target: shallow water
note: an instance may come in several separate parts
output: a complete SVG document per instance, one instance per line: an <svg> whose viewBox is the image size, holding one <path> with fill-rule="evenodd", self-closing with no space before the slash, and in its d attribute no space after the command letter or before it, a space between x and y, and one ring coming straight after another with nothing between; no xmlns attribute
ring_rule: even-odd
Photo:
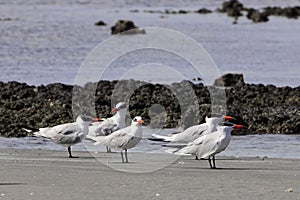
<svg viewBox="0 0 300 200"><path fill-rule="evenodd" d="M64 2L57 1L20 0L16 1L1 1L0 7L1 18L12 18L7 21L0 21L0 39L1 43L0 54L1 58L0 67L0 81L18 81L36 85L58 82L73 84L78 70L85 57L96 45L110 37L110 27L119 19L132 19L139 27L161 27L173 29L184 33L193 38L207 50L217 65L221 73L234 72L244 74L246 82L255 83L274 84L278 86L300 86L300 72L299 68L300 58L296 52L300 52L300 20L294 20L278 17L271 17L268 23L254 24L244 17L240 18L238 25L232 25L233 19L228 17L224 14L215 13L206 15L193 14L179 15L152 14L143 12L143 10L161 10L170 9L177 10L181 9L194 10L204 7L214 9L221 6L222 1L205 1L201 4L197 1L167 1L150 3L146 1L137 1L133 0L124 2L80 0ZM159 64L166 60L168 65L176 68L182 68L186 67L184 63L174 61L173 57L161 58L151 53L140 52L139 56L134 56L129 59L119 61L120 66L128 70L127 66L146 57L145 62L154 61ZM287 6L300 4L300 0L276 1L266 1L244 1L245 6L260 7L268 5L276 5ZM171 76L164 72L162 77L154 77L159 81L177 81ZM148 73L139 73L139 77L135 76L136 79L151 81ZM109 26L97 27L93 25L98 19L106 22ZM183 72L183 76L190 80L199 76L189 72ZM119 79L114 72L106 75L106 79ZM105 53L118 49L118 46L113 46ZM138 9L139 13L129 11L133 9Z"/></svg>
<svg viewBox="0 0 300 200"><path fill-rule="evenodd" d="M230 144L227 149L223 152L219 154L224 156L245 157L258 157L281 158L291 158L300 159L300 135L276 135L267 134L263 135L257 135L237 136L233 136ZM0 137L0 148L32 149L59 150L65 150L67 149L59 145L53 143L48 139L32 137L18 138L6 138ZM143 139L135 148L128 150L131 151L149 153L166 153L166 147L161 147L161 142L155 142L148 140L152 133L157 133L166 134L171 133L175 131L174 129L165 129L162 131L145 129ZM88 141L84 141L84 143L78 144L73 146L72 149L76 151L89 151L94 152L101 151L105 152L106 151L105 147L101 146L94 146L92 142ZM67 156L67 150L66 153Z"/></svg>
<svg viewBox="0 0 300 200"><path fill-rule="evenodd" d="M224 14L215 13L206 15L193 14L181 15L165 15L144 13L143 10L158 10L163 11L167 9L180 10L178 9L195 10L203 7L214 9L221 6L222 1L214 1L206 0L201 2L192 0L184 1L157 1L151 2L134 0L120 1L76 0L63 2L56 0L41 1L37 0L2 0L0 4L1 19L10 18L12 20L0 21L0 59L0 81L18 81L36 85L58 82L69 84L74 83L78 69L85 58L93 48L101 42L111 37L109 28L119 19L132 19L139 27L160 27L173 29L182 32L195 40L206 49L215 62L221 73L232 72L243 73L246 82L255 83L274 84L278 86L300 86L300 58L298 54L300 50L300 20L295 20L279 17L271 17L268 23L253 24L244 17L239 18L239 25L232 25L233 19L228 17ZM251 135L240 137L234 137L229 147L222 155L235 156L261 156L291 158L300 158L300 136L266 135ZM145 63L152 62L161 63L176 68L188 67L186 63L179 61L170 56L161 57L152 52L140 51L138 56L132 55L118 61L124 73L128 72L128 67L141 61ZM0 138L0 148L43 149L63 150L64 148L40 138ZM181 76L173 78L174 74L158 73L152 78L142 67L139 73L127 77L148 81L156 80L162 82L178 81ZM300 0L288 0L284 1L276 0L252 1L243 1L245 6L253 7L276 6L291 6L300 4ZM132 150L143 151L165 152L159 145L143 139L140 145ZM113 72L109 71L106 75L106 79L116 79L120 78ZM97 27L92 25L99 20L105 21L109 26ZM198 75L183 71L183 76L190 80ZM85 150L85 146L81 144L73 146L77 150ZM106 50L107 54L118 48L117 44ZM137 13L129 11L134 9L139 9ZM87 142L90 149L94 146Z"/></svg>

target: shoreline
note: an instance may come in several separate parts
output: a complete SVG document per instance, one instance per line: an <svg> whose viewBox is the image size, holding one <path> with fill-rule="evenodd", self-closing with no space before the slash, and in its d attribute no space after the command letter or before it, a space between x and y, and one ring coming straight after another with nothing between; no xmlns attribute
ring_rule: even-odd
<svg viewBox="0 0 300 200"><path fill-rule="evenodd" d="M297 199L300 194L299 175L300 160L288 159L268 159L244 158L234 159L226 157L217 157L217 165L224 169L213 170L209 170L207 161L196 161L191 157L182 157L174 163L160 170L148 173L124 173L107 167L100 163L88 153L80 152L73 152L80 157L77 159L68 159L65 152L55 151L36 151L38 152L5 149L0 152L1 193L1 198L6 199L39 199L43 198L52 199L93 199L97 198L106 199L121 199L125 197L128 199L135 199L139 198L150 199L200 199L225 199ZM143 156L144 160L143 167L148 163L147 157ZM126 167L123 163L116 163L117 166ZM163 159L161 155L157 155L156 160ZM128 164L134 166L138 164L133 162ZM102 158L106 153L97 155Z"/></svg>
<svg viewBox="0 0 300 200"><path fill-rule="evenodd" d="M204 83L201 81L203 80L197 80L198 77L196 77L192 80L187 80L185 79L174 82L160 83L161 82L148 81L132 79L127 79L113 80L105 79L98 81L101 82L111 82L116 83L119 81L127 81L144 82L150 84L156 84L167 85L178 84L182 82L189 82L193 84L203 84L205 87L210 85L204 85ZM30 83L15 80L1 81L0 79L0 84L7 84L15 82L19 84L24 84L30 87L38 88L39 87L43 87L49 85L55 85L59 84L64 85L67 87L75 87L73 86L80 87L85 87L87 83L88 84L95 84L95 82L88 82L84 85L79 85L66 83L58 82L53 82L37 84L28 84ZM270 86L278 88L290 88L294 89L300 87L300 85L279 85L268 83L268 84L260 82L245 82L246 84L253 85L257 85ZM224 75L231 74L240 74L238 73L232 73L229 72L224 74Z"/></svg>
<svg viewBox="0 0 300 200"><path fill-rule="evenodd" d="M238 158L245 158L249 157L256 158L273 158L300 159L300 149L298 148L300 139L300 135L275 135L266 134L262 135L233 136L229 147L223 152L218 155L222 156ZM66 151L66 148L51 142L50 140L46 140L42 138L22 137L24 138L10 138L0 137L0 149L5 149L30 150L35 151L43 150ZM149 135L145 135L144 139L140 143L136 148L129 151L135 153L157 154L170 155L166 151L169 147L162 147L160 142L155 142L148 140ZM89 152L97 154L97 152L105 152L105 147L101 146L94 146L92 142L88 141L83 141L85 142L72 146L72 151ZM163 132L160 134L165 134L171 131Z"/></svg>

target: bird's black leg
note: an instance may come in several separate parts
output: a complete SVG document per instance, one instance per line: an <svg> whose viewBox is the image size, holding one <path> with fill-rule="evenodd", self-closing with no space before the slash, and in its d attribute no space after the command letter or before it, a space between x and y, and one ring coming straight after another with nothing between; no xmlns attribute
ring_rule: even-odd
<svg viewBox="0 0 300 200"><path fill-rule="evenodd" d="M211 159L212 158L208 157L208 161L211 169L213 169L213 167L211 163Z"/></svg>
<svg viewBox="0 0 300 200"><path fill-rule="evenodd" d="M125 155L126 163L128 163L127 150L126 148L125 150Z"/></svg>
<svg viewBox="0 0 300 200"><path fill-rule="evenodd" d="M110 148L106 146L107 153L111 153L111 148Z"/></svg>
<svg viewBox="0 0 300 200"><path fill-rule="evenodd" d="M122 163L124 163L123 152L123 150L121 150L121 153Z"/></svg>
<svg viewBox="0 0 300 200"><path fill-rule="evenodd" d="M199 160L198 156L196 154L195 159L195 160Z"/></svg>
<svg viewBox="0 0 300 200"><path fill-rule="evenodd" d="M213 163L213 169L216 169L215 157L214 155L212 159Z"/></svg>
<svg viewBox="0 0 300 200"><path fill-rule="evenodd" d="M79 158L77 157L72 156L71 150L71 146L69 146L68 149L69 154L69 158Z"/></svg>

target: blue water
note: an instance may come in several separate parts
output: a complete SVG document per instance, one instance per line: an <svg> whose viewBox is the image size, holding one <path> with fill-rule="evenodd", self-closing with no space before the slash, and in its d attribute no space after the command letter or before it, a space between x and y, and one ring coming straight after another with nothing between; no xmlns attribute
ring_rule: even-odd
<svg viewBox="0 0 300 200"><path fill-rule="evenodd" d="M291 158L300 159L300 135L274 135L268 134L266 135L257 135L237 136L233 136L230 144L226 150L219 154L224 156L245 157L257 157L280 158ZM59 150L66 151L66 148L59 145L53 143L48 139L32 137L18 138L6 138L0 137L0 148L28 149L39 150L37 149L54 150ZM141 142L134 148L129 150L133 152L154 153L162 153L166 154L166 147L162 147L160 142L155 142L148 140L152 133L157 132L156 130L145 129L143 138ZM75 151L106 152L106 148L102 146L94 146L92 142L88 141L84 141L84 143L77 144L72 147ZM166 129L159 133L162 134L166 134L174 132L174 129Z"/></svg>
<svg viewBox="0 0 300 200"><path fill-rule="evenodd" d="M125 2L85 0L76 0L65 2L55 1L20 0L16 1L1 1L0 6L1 18L12 18L7 21L0 21L0 41L1 45L0 52L0 81L18 81L36 85L58 82L73 84L78 70L82 62L92 49L101 42L111 37L109 28L119 19L132 19L139 27L161 27L173 29L188 35L195 40L206 49L218 67L220 73L233 72L244 74L246 82L255 83L274 84L278 86L300 86L300 58L296 52L300 52L300 20L294 20L278 17L271 17L268 23L255 24L246 19L246 17L240 17L238 25L232 25L233 19L228 17L224 14L215 13L207 15L192 14L182 15L168 15L144 13L143 10L161 10L170 9L177 10L181 9L196 10L201 7L215 9L221 5L222 1L187 1L173 1L153 2L129 0ZM143 57L147 57L145 62L154 61L159 64L166 60L169 67L186 68L183 62L174 62L173 57L163 58L141 52L138 56L120 61L120 66L125 68L133 63L137 63ZM270 5L276 5L285 6L299 4L298 0L278 1L266 1L247 1L243 3L250 6L259 7ZM176 81L167 73L157 74L156 81ZM142 80L151 81L147 73L141 73L133 78ZM106 22L109 26L97 27L92 24L101 19ZM196 78L197 74L187 72L183 76L189 80ZM119 48L119 44L107 49L107 54ZM106 79L116 79L115 74L109 74ZM133 9L138 9L139 13L129 11Z"/></svg>
<svg viewBox="0 0 300 200"><path fill-rule="evenodd" d="M19 0L14 1L4 0L0 3L0 19L8 18L12 20L0 21L0 81L18 81L36 85L58 82L69 84L74 84L80 66L88 54L101 42L110 38L110 27L119 19L132 19L139 27L161 27L177 30L191 37L206 49L216 64L221 73L231 72L244 74L245 81L251 83L273 84L279 86L300 86L300 57L298 53L300 49L300 20L294 20L278 17L271 17L268 23L255 24L249 21L244 17L240 17L238 25L232 25L233 19L228 17L224 14L215 13L207 15L192 14L182 15L168 15L144 13L143 10L161 10L170 9L177 10L181 9L194 10L203 7L214 9L221 5L222 1L178 1L167 0L154 2L129 0L123 2L90 0L57 1ZM288 158L300 158L300 135L251 135L240 137L234 137L229 147L221 155L234 156L262 156ZM174 59L171 55L139 51L138 54L125 56L116 63L128 77L141 80L150 81L154 79L158 82L167 82L178 81L183 77L190 80L197 77L197 74L184 71L175 78L173 73L168 73L164 71L154 70L154 77L151 73L151 66L145 65L139 68L139 73L129 73L128 70L131 65L153 62L166 65L170 68L187 68L186 62ZM0 138L0 148L43 149L64 150L64 148L54 144L47 140L38 138ZM299 0L288 0L284 1L274 0L256 0L249 2L244 0L244 4L254 7L261 7L269 5L290 6L299 4ZM135 151L165 152L159 145L143 139ZM102 52L108 55L120 47L118 43ZM109 70L105 78L110 80L120 78ZM105 21L109 26L97 27L92 24L100 20ZM77 150L87 150L83 144L73 146ZM129 11L133 9L138 9L139 13ZM91 147L91 142L85 144Z"/></svg>

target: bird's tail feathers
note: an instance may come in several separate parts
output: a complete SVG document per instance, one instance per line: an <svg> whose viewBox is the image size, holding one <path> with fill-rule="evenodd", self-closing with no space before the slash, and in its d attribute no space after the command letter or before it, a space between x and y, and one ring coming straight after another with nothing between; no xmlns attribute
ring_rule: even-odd
<svg viewBox="0 0 300 200"><path fill-rule="evenodd" d="M169 148L171 149L166 149L165 152L172 154L177 150L175 149L173 149Z"/></svg>
<svg viewBox="0 0 300 200"><path fill-rule="evenodd" d="M173 149L172 148L164 150L168 153L176 155L189 155L191 154L184 153L179 150L181 149Z"/></svg>
<svg viewBox="0 0 300 200"><path fill-rule="evenodd" d="M50 132L48 127L46 128L41 128L25 127L20 128L24 131L25 131L32 134L32 136L37 137L41 137L50 138L53 134L53 133L51 130Z"/></svg>
<svg viewBox="0 0 300 200"><path fill-rule="evenodd" d="M40 129L32 127L24 127L26 126L23 127L20 129L28 133L38 132Z"/></svg>
<svg viewBox="0 0 300 200"><path fill-rule="evenodd" d="M156 134L152 134L152 138L153 137L157 139L161 139L161 140L166 142L170 142L172 138L171 136L165 136Z"/></svg>
<svg viewBox="0 0 300 200"><path fill-rule="evenodd" d="M53 136L53 132L48 130L50 129L48 128L40 128L39 130L33 133L33 136L38 137L51 138Z"/></svg>
<svg viewBox="0 0 300 200"><path fill-rule="evenodd" d="M95 138L94 137L95 141L94 145L105 145L105 143L106 139L105 141L106 136L99 136Z"/></svg>
<svg viewBox="0 0 300 200"><path fill-rule="evenodd" d="M180 144L172 143L168 143L166 144L165 144L160 145L164 147L177 148L179 149L184 147L188 144Z"/></svg>
<svg viewBox="0 0 300 200"><path fill-rule="evenodd" d="M93 135L89 134L84 138L87 140L93 141L96 142L97 140L97 139L99 136L98 137Z"/></svg>

